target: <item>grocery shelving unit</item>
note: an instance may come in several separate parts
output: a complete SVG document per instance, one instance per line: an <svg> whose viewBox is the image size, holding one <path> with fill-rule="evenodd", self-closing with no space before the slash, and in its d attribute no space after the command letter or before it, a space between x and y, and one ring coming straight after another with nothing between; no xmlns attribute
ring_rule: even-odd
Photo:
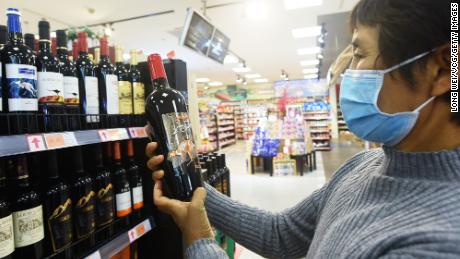
<svg viewBox="0 0 460 259"><path fill-rule="evenodd" d="M313 140L314 149L318 151L328 151L332 149L330 143L331 139L330 124L330 115L328 110L318 110L316 111L304 111L304 118L309 126L312 142Z"/></svg>
<svg viewBox="0 0 460 259"><path fill-rule="evenodd" d="M206 149L206 152L213 151L217 150L218 146L218 138L216 115L208 109L208 110L199 110L200 125L202 132L200 132L201 138L202 143L201 144L209 142L211 144L212 148L210 149ZM204 132L204 128L206 132Z"/></svg>
<svg viewBox="0 0 460 259"><path fill-rule="evenodd" d="M348 126L347 127L345 120L344 122L343 114L341 110L339 104L337 107L337 115L338 129L339 133L343 131L349 131Z"/></svg>
<svg viewBox="0 0 460 259"><path fill-rule="evenodd" d="M255 106L256 105L242 105L239 110L235 112L236 126L236 132L238 139L242 139L246 140L253 136L256 129L260 120L267 117L267 107L259 105Z"/></svg>
<svg viewBox="0 0 460 259"><path fill-rule="evenodd" d="M217 129L217 145L219 149L227 146L236 143L235 119L233 107L225 105L220 105L217 109L216 121Z"/></svg>

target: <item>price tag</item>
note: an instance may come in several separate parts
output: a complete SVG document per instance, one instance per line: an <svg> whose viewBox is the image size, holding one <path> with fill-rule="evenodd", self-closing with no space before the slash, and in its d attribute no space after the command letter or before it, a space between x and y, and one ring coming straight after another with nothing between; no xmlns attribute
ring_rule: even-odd
<svg viewBox="0 0 460 259"><path fill-rule="evenodd" d="M62 133L56 133L44 134L44 137L46 145L48 149L55 149L73 146L77 146L77 142L75 136L73 132L66 132Z"/></svg>
<svg viewBox="0 0 460 259"><path fill-rule="evenodd" d="M107 130L99 130L98 133L101 140L103 142L109 141L108 137Z"/></svg>
<svg viewBox="0 0 460 259"><path fill-rule="evenodd" d="M101 256L99 251L97 251L93 253L86 257L85 259L101 259Z"/></svg>
<svg viewBox="0 0 460 259"><path fill-rule="evenodd" d="M133 242L136 240L146 233L151 230L151 227L150 222L148 219L139 224L128 232L128 236L131 244Z"/></svg>
<svg viewBox="0 0 460 259"><path fill-rule="evenodd" d="M144 127L132 127L128 129L130 130L129 131L131 138L143 138L147 137L147 135L146 131Z"/></svg>
<svg viewBox="0 0 460 259"><path fill-rule="evenodd" d="M30 151L39 151L46 150L46 148L44 140L42 135L40 134L31 134L26 136L28 145Z"/></svg>

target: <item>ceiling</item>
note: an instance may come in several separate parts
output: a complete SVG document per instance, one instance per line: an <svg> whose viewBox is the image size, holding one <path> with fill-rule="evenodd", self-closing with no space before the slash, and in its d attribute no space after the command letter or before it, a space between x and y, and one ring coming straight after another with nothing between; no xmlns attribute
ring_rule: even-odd
<svg viewBox="0 0 460 259"><path fill-rule="evenodd" d="M113 24L114 31L109 42L123 45L126 50L134 48L143 50L147 54L156 52L164 55L171 50L175 50L177 58L186 60L189 72L193 73L198 77L207 77L214 81L219 81L229 84L235 84L236 74L230 69L236 65L221 65L184 47L179 46L177 36L181 29L185 20L187 6L199 10L201 6L201 0L132 0L128 1L116 0L81 0L77 1L63 0L58 1L44 0L37 1L17 0L1 0L0 5L0 10L4 10L8 7L19 7L22 13L23 27L24 32L37 33L37 22L43 17L50 21L52 30L85 25L99 23L164 11L173 10L172 13L126 22ZM316 38L293 39L290 31L295 28L314 26L318 24L318 16L349 11L358 0L323 0L323 4L319 6L287 11L284 7L282 0L208 0L208 6L230 3L237 4L207 9L207 16L215 25L231 39L230 49L246 61L247 66L252 69L251 73L258 73L272 81L279 80L282 68L289 74L290 79L302 78L301 60L314 58L314 56L297 56L297 48L316 46ZM266 13L264 17L255 18L246 12L246 3L252 1L263 3L266 7ZM5 15L0 15L0 24L6 24ZM102 31L102 26L94 29ZM343 25L347 22L344 18ZM330 33L328 37L334 37Z"/></svg>

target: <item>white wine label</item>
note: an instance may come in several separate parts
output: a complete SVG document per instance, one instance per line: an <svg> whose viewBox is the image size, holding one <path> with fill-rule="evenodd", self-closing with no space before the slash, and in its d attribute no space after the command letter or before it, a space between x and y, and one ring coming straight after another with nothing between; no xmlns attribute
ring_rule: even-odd
<svg viewBox="0 0 460 259"><path fill-rule="evenodd" d="M116 203L117 215L118 217L122 217L127 215L131 213L132 209L131 208L131 196L129 191L117 194L116 195Z"/></svg>
<svg viewBox="0 0 460 259"><path fill-rule="evenodd" d="M143 193L142 186L140 186L132 188L133 198L133 205L134 209L138 209L142 207L143 207Z"/></svg>
<svg viewBox="0 0 460 259"><path fill-rule="evenodd" d="M145 113L145 88L143 83L138 82L134 82L133 85L133 92L134 110L134 114L141 114Z"/></svg>
<svg viewBox="0 0 460 259"><path fill-rule="evenodd" d="M38 111L38 103L37 96L38 98L37 83L37 71L35 66L19 64L6 64L5 67L6 77L8 97L8 106L10 112L19 111Z"/></svg>
<svg viewBox="0 0 460 259"><path fill-rule="evenodd" d="M12 215L11 215L5 217L0 219L0 258L1 258L5 257L13 252L15 247L14 244L13 220Z"/></svg>
<svg viewBox="0 0 460 259"><path fill-rule="evenodd" d="M64 93L64 100L66 104L79 104L80 100L79 93L78 77L65 76L63 77Z"/></svg>
<svg viewBox="0 0 460 259"><path fill-rule="evenodd" d="M86 103L86 114L99 114L99 107L98 88L98 81L96 77L85 76L85 81ZM87 122L98 122L98 117L96 116L89 116L88 115Z"/></svg>
<svg viewBox="0 0 460 259"><path fill-rule="evenodd" d="M51 72L38 72L38 78L37 82L38 86L38 103L63 103L64 101L63 75L61 73Z"/></svg>
<svg viewBox="0 0 460 259"><path fill-rule="evenodd" d="M119 108L120 114L132 114L133 112L133 107L132 90L132 86L131 82L127 81L118 81L118 85L119 93L118 91L119 97Z"/></svg>
<svg viewBox="0 0 460 259"><path fill-rule="evenodd" d="M15 243L15 247L23 247L32 244L36 243L44 238L44 233L43 218L42 205L30 209L14 212L13 213L14 237Z"/></svg>
<svg viewBox="0 0 460 259"><path fill-rule="evenodd" d="M110 114L119 114L119 109L118 88L118 83L117 76L112 74L108 75L106 75L106 85L107 113Z"/></svg>

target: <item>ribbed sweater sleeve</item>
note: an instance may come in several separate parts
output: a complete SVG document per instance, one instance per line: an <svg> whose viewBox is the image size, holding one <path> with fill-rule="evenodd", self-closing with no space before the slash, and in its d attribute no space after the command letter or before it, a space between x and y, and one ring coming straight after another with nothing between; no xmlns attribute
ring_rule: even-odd
<svg viewBox="0 0 460 259"><path fill-rule="evenodd" d="M228 259L228 257L224 250L218 246L214 240L208 239L199 239L193 243L186 249L185 254L185 258L190 259L205 259L209 258L216 259Z"/></svg>

